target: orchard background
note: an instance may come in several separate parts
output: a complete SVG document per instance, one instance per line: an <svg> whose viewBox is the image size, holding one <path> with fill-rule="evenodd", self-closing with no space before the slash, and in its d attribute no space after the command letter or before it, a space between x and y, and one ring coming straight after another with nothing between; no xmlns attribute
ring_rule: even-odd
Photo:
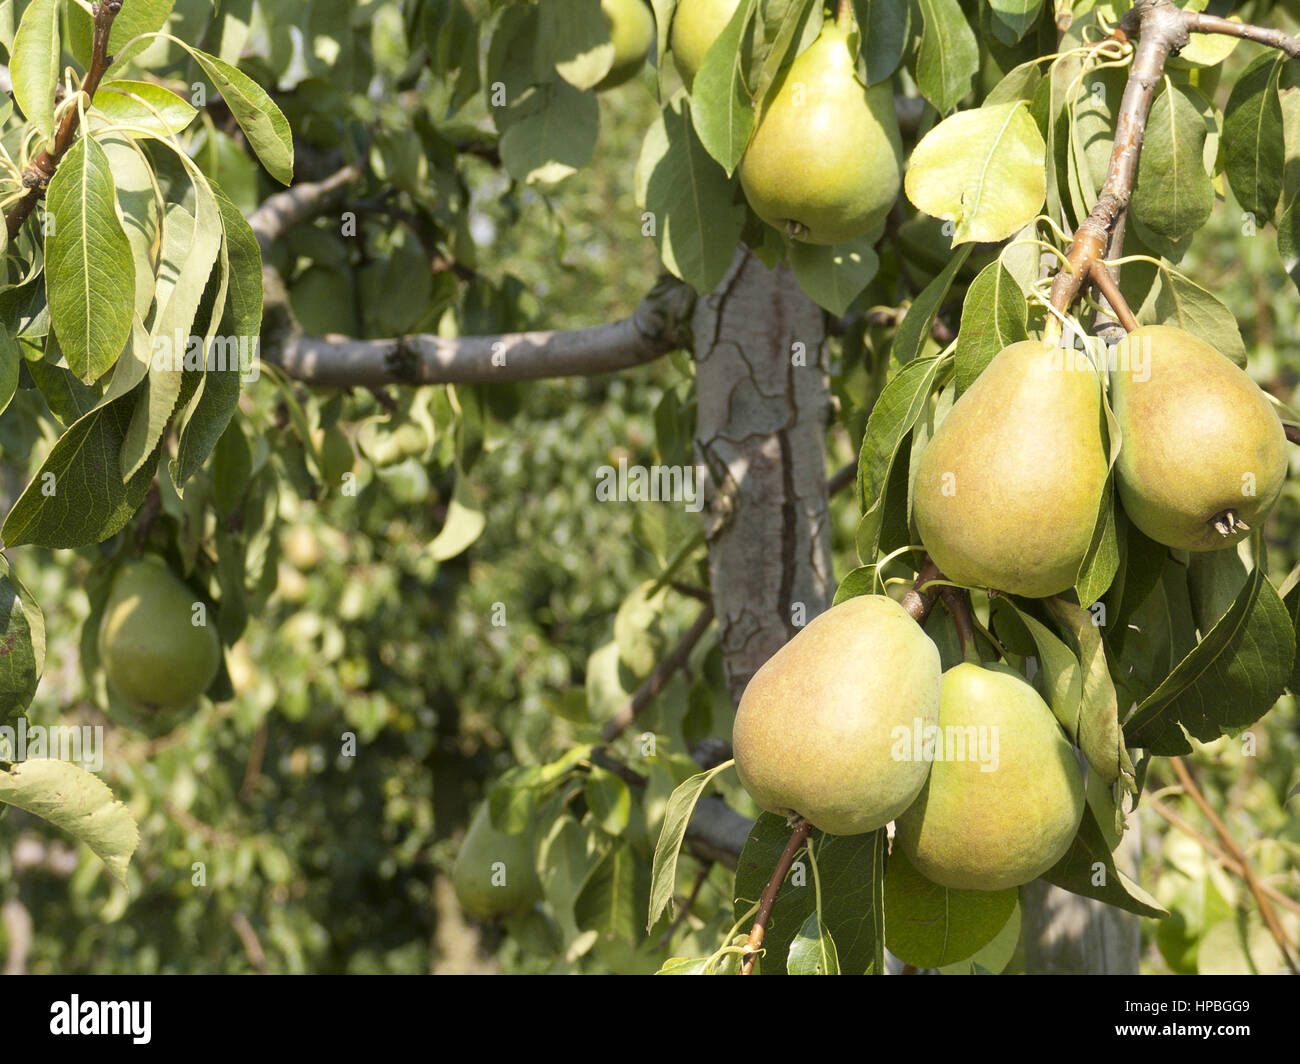
<svg viewBox="0 0 1300 1064"><path fill-rule="evenodd" d="M651 905L655 847L675 788L727 758L734 704L752 670L837 593L861 593L877 560L908 543L905 474L914 425L867 428L876 400L906 364L961 345L1040 334L1049 315L1037 247L1003 248L1032 237L1063 251L1102 187L1132 42L1088 53L1129 15L1129 2L856 0L869 80L892 79L906 154L950 113L1018 101L1043 145L1044 195L995 205L1015 231L971 245L901 195L880 238L840 249L796 250L790 272L781 235L746 212L732 167L748 130L728 125L732 57L719 58L687 104L666 45L672 0L660 0L653 61L623 86L592 91L610 62L597 1L124 0L124 5L3 1L0 28L14 106L1 96L10 230L0 300L0 500L4 514L6 659L0 722L103 727L103 781L139 827L138 847L99 838L120 879L77 832L0 804L0 952L8 972L658 972L670 959L714 956L766 882L789 829L759 812L729 769L710 779L676 865L675 912ZM976 897L957 923L971 952L953 958L925 937L890 937L948 901L882 874L828 915L843 961L873 953L838 931L884 919L884 942L912 970L1285 972L1300 937L1299 731L1292 668L1275 691L1232 644L1210 705L1250 706L1251 720L1175 761L1138 759L1143 794L1118 840L1114 794L1089 792L1094 817L1135 890L1033 883L996 914ZM1124 265L1119 283L1143 323L1176 316L1223 349L1241 345L1252 377L1283 403L1300 408L1299 277L1300 67L1261 43L1205 35L1164 64L1122 252L1163 259ZM225 666L199 707L168 728L129 727L104 680L93 637L114 566L143 550L160 555L213 605ZM96 64L95 21L110 27L106 81L153 82L176 96L101 90L76 126L107 146L118 220L85 212L74 237L109 269L78 277L46 244L45 204L24 205L23 168L77 107L75 84ZM459 911L449 872L472 814L489 795L500 823L532 824L544 897L524 915L479 923ZM220 401L215 381L122 370L163 317L168 287L193 295L183 332L236 332L261 310L262 373ZM1180 568L1142 603L1147 694L1220 619L1206 603L1232 574L1190 579L1187 560L1144 560ZM703 514L682 504L598 499L597 483L619 465L706 469ZM1296 621L1300 506L1294 476L1252 550ZM41 472L79 473L55 443L90 417L116 485L40 496ZM821 4L767 2L759 57L812 39ZM1182 7L1296 33L1293 4L1191 2ZM777 910L761 970L782 970L794 927ZM47 281L92 303L92 328L77 334ZM184 275L206 216L223 236L198 277ZM924 560L906 551L881 571L901 596ZM736 482L722 476L774 443L782 458ZM953 622L936 608L926 630L950 648ZM44 670L30 647L37 603L44 620Z"/></svg>

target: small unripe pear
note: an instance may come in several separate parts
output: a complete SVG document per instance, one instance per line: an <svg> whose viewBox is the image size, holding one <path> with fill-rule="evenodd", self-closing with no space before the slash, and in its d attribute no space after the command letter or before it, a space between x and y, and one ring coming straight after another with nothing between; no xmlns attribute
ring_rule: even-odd
<svg viewBox="0 0 1300 1064"><path fill-rule="evenodd" d="M1109 468L1102 436L1100 378L1081 353L1032 339L1014 344L1001 351L954 405L923 454L914 488L916 529L933 560L953 582L1033 597L1047 597L1073 586L1090 545Z"/></svg>
<svg viewBox="0 0 1300 1064"><path fill-rule="evenodd" d="M740 781L759 806L778 815L798 814L825 832L838 835L860 834L881 828L906 808L924 783L929 765L919 759L895 757L900 730L908 735L938 719L940 664L938 649L902 607L884 595L849 598L814 619L757 670L743 694L733 725L733 748Z"/></svg>
<svg viewBox="0 0 1300 1064"><path fill-rule="evenodd" d="M655 22L652 13L643 0L601 0L601 7L609 23L610 38L614 46L614 60L610 70L596 86L597 91L613 88L628 81L640 71L656 38Z"/></svg>
<svg viewBox="0 0 1300 1064"><path fill-rule="evenodd" d="M488 804L485 800L473 817L452 869L452 884L461 907L468 915L481 919L520 914L541 897L541 887L537 875L531 833L506 834L494 828L490 818Z"/></svg>
<svg viewBox="0 0 1300 1064"><path fill-rule="evenodd" d="M152 710L183 709L211 686L220 665L220 644L210 618L193 611L199 597L186 585L176 578L161 559L150 556L125 564L116 576L102 614L98 635L98 654L112 688L128 703Z"/></svg>
<svg viewBox="0 0 1300 1064"><path fill-rule="evenodd" d="M1129 334L1116 349L1111 375L1112 403L1123 436L1115 473L1119 496L1127 515L1142 532L1158 542L1179 549L1205 551L1231 547L1264 521L1282 490L1288 467L1286 433L1271 403L1249 375L1207 343L1177 328L1145 325Z"/></svg>
<svg viewBox="0 0 1300 1064"><path fill-rule="evenodd" d="M1067 853L1081 822L1085 803L1083 776L1073 750L1048 706L1029 683L1008 666L961 663L944 674L934 757L928 780L915 802L896 821L896 841L916 868L930 880L952 889L1000 890L1032 881L1055 865Z"/></svg>
<svg viewBox="0 0 1300 1064"><path fill-rule="evenodd" d="M851 21L841 24L827 22L817 39L792 62L758 125L739 167L740 182L751 207L762 219L793 239L822 246L854 240L878 229L897 197L901 181L901 143L892 90L886 81L867 89L858 78L855 53L850 48Z"/></svg>
<svg viewBox="0 0 1300 1064"><path fill-rule="evenodd" d="M726 27L741 0L679 0L674 12L671 31L671 48L675 63L688 90L692 87L694 77L698 72L709 49Z"/></svg>

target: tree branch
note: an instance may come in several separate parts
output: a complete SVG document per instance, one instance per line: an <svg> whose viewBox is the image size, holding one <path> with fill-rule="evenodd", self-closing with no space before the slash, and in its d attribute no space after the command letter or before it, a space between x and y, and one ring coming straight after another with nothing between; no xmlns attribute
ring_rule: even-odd
<svg viewBox="0 0 1300 1064"><path fill-rule="evenodd" d="M9 241L14 240L37 203L42 199L59 164L74 142L80 121L78 107L68 107L55 134L53 145L42 150L30 163L23 175L23 184L29 191L5 214ZM106 0L92 5L94 21L92 56L81 90L89 102L93 101L100 82L111 61L108 51L109 37L113 23L122 6L122 0Z"/></svg>
<svg viewBox="0 0 1300 1064"><path fill-rule="evenodd" d="M764 938L766 927L780 889L798 852L804 845L812 826L808 821L801 818L795 824L790 838L760 898L758 911L746 945L748 952L743 956L739 974L751 975Z"/></svg>
<svg viewBox="0 0 1300 1064"><path fill-rule="evenodd" d="M938 566L931 560L927 558L912 587L903 597L900 605L922 626L939 595L939 586L925 587L934 581L943 579L943 575Z"/></svg>
<svg viewBox="0 0 1300 1064"><path fill-rule="evenodd" d="M1272 905L1262 888L1247 855L1235 841L1222 821L1204 796L1187 766L1181 757L1174 756L1168 759L1184 790L1210 822L1225 849L1240 866L1242 875L1255 899L1265 924L1276 942L1286 965L1293 975L1300 974L1295 962L1290 955L1288 939L1278 920Z"/></svg>
<svg viewBox="0 0 1300 1064"><path fill-rule="evenodd" d="M1186 11L1184 17L1190 32L1219 34L1231 36L1279 49L1292 58L1300 58L1300 39L1290 36L1279 30L1236 22L1220 17L1196 12Z"/></svg>
<svg viewBox="0 0 1300 1064"><path fill-rule="evenodd" d="M327 212L334 203L340 201L343 193L362 177L362 169L357 164L348 164L322 181L297 184L291 188L271 195L249 216L248 222L258 240L264 257L268 254L272 244L292 228Z"/></svg>

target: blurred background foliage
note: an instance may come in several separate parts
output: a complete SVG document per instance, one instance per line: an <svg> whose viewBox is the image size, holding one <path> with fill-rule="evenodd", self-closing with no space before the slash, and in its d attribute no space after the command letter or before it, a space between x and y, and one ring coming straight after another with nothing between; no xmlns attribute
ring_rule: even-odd
<svg viewBox="0 0 1300 1064"><path fill-rule="evenodd" d="M246 390L239 420L276 477L267 590L227 657L233 697L155 738L113 725L104 715L102 682L82 668L82 631L98 566L125 547L122 536L94 552L23 552L24 578L46 610L50 663L29 717L33 723L106 725L104 779L137 816L143 837L125 891L46 823L12 809L0 823L0 901L20 898L34 922L29 971L77 973L208 972L654 971L666 955L659 928L641 948L612 934L578 957L560 952L552 919L539 911L503 927L473 925L457 909L447 876L469 817L495 781L514 766L546 764L587 740L638 681L628 659L655 660L689 624L699 606L672 589L615 644L615 616L689 541L698 519L669 504L594 504L600 466L686 461L693 424L691 365L678 356L616 377L456 390L463 416L454 434L445 421L446 388L334 397L293 387L317 441L341 433L358 488L355 496L319 492L282 390L268 375ZM363 221L354 239L329 220L296 231L274 254L308 330L382 337L420 329L468 334L584 325L628 315L657 277L657 256L633 205L633 165L656 102L641 81L601 95L600 139L591 165L548 191L512 183L494 163L479 96L443 122L453 87L425 71L418 3L225 3L248 16L244 41L225 40L206 0L179 0L172 32L216 52L238 44L242 67L275 92L298 136L304 165L326 173L344 150L367 150L375 179L352 207ZM1259 936L1250 895L1191 838L1144 806L1142 881L1174 914L1161 924L1144 919L1144 971L1240 971L1240 936ZM1300 407L1300 312L1270 233L1248 234L1230 191L1225 189L1181 267L1237 311L1255 377L1283 400ZM1244 756L1241 738L1223 738L1193 758L1203 788L1267 881L1300 898L1300 823L1295 816L1300 718L1290 695L1253 731L1256 756ZM624 835L646 865L668 793L695 768L688 747L730 736L730 714L712 634L637 725L656 738L647 787L633 796ZM831 347L841 419L831 438L831 469L853 460L888 342L861 314L874 303L896 306L910 295L887 254L881 274ZM272 190L228 124L208 115L189 148L246 213ZM50 416L35 391L22 391L0 425L8 497L37 469L54 435L28 453L18 443ZM698 913L679 930L672 953L711 954L731 908L731 872L701 867ZM467 552L438 563L427 549L443 528L457 478L450 451L463 453L484 531ZM1270 570L1279 582L1300 559L1300 478L1293 477L1269 527ZM837 578L854 568L855 504L847 492L833 501ZM1148 785L1158 800L1207 837L1211 828L1159 767ZM186 77L186 61L163 43L149 60L155 73ZM1217 91L1220 105L1247 60L1242 49L1229 60ZM754 805L725 773L721 793L750 816ZM704 586L698 550L676 576ZM454 266L429 270L429 243ZM944 312L955 328L962 291ZM423 433L391 443L410 424Z"/></svg>

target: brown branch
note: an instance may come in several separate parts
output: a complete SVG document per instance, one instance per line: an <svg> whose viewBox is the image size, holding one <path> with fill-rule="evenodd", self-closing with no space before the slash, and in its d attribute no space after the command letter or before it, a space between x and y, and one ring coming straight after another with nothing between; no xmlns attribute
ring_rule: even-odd
<svg viewBox="0 0 1300 1064"><path fill-rule="evenodd" d="M55 134L53 145L42 150L31 162L23 174L23 184L29 190L6 214L6 224L9 240L13 241L37 204L44 196L58 166L74 142L80 121L78 107L68 107ZM112 25L122 6L122 0L107 0L92 5L94 21L92 56L81 90L91 103L111 60L108 47Z"/></svg>
<svg viewBox="0 0 1300 1064"><path fill-rule="evenodd" d="M966 660L978 663L979 655L974 620L969 592L965 589L942 584L939 588L939 596L954 622L963 656Z"/></svg>
<svg viewBox="0 0 1300 1064"><path fill-rule="evenodd" d="M1286 438L1292 443L1300 446L1300 426L1288 424L1284 426Z"/></svg>
<svg viewBox="0 0 1300 1064"><path fill-rule="evenodd" d="M827 480L827 494L833 496L855 484L857 479L858 467L857 462L850 462L838 470Z"/></svg>
<svg viewBox="0 0 1300 1064"><path fill-rule="evenodd" d="M926 585L943 578L940 568L931 560L927 559L916 579L912 588L904 596L900 605L922 626L939 595L939 589L936 585L924 590Z"/></svg>
<svg viewBox="0 0 1300 1064"><path fill-rule="evenodd" d="M1244 879L1243 867L1233 858L1224 852L1211 840L1188 823L1157 799L1148 799L1148 806L1171 825L1194 840L1215 860L1230 872ZM1261 881L1260 886L1263 892L1283 906L1293 912L1300 914L1300 903L1283 894L1269 884Z"/></svg>
<svg viewBox="0 0 1300 1064"><path fill-rule="evenodd" d="M1098 289L1109 305L1115 316L1127 331L1131 332L1139 327L1139 323L1123 295L1116 280L1110 270L1103 263L1097 263L1090 269L1089 279Z"/></svg>
<svg viewBox="0 0 1300 1064"><path fill-rule="evenodd" d="M1211 823L1224 848L1240 865L1242 875L1255 899L1265 923L1278 946L1286 965L1293 975L1300 974L1288 948L1288 939L1278 920L1272 905L1262 887L1246 854L1232 837L1226 826L1208 802L1182 758L1175 756L1170 758L1170 764L1187 794Z"/></svg>
<svg viewBox="0 0 1300 1064"><path fill-rule="evenodd" d="M710 602L705 604L692 625L669 654L657 664L643 683L622 705L607 723L602 732L602 741L607 744L617 738L662 689L675 672L684 666L696 644L711 624L714 616L714 605Z"/></svg>
<svg viewBox="0 0 1300 1064"><path fill-rule="evenodd" d="M264 718L254 735L243 780L238 796L241 802L248 802L252 797L261 774L268 737L268 725Z"/></svg>
<svg viewBox="0 0 1300 1064"><path fill-rule="evenodd" d="M739 975L751 975L764 938L767 925L779 891L799 850L803 847L812 826L807 820L799 819L795 824L790 838L760 898L758 910L746 946L748 952L743 955Z"/></svg>
<svg viewBox="0 0 1300 1064"><path fill-rule="evenodd" d="M271 244L292 228L326 213L335 203L341 202L343 193L361 178L363 171L357 164L348 164L321 181L297 184L287 190L273 194L260 204L248 218L248 222L258 240L264 257L268 254Z"/></svg>
<svg viewBox="0 0 1300 1064"><path fill-rule="evenodd" d="M1300 39L1288 35L1280 30L1236 22L1221 17L1188 11L1183 14L1190 31L1196 33L1218 34L1231 36L1279 49L1292 58L1300 58Z"/></svg>
<svg viewBox="0 0 1300 1064"><path fill-rule="evenodd" d="M1138 38L1117 118L1112 152L1106 179L1093 209L1076 230L1067 254L1069 266L1057 273L1052 286L1051 305L1062 313L1066 312L1102 257L1119 252L1110 239L1127 210L1136 178L1143 139L1156 88L1160 84L1167 58L1190 42L1189 29L1183 12L1170 0L1140 0L1122 21L1123 39Z"/></svg>
<svg viewBox="0 0 1300 1064"><path fill-rule="evenodd" d="M268 968L264 951L255 930L242 910L236 910L231 917L231 923L232 927L240 939L248 959L259 974L268 974Z"/></svg>

